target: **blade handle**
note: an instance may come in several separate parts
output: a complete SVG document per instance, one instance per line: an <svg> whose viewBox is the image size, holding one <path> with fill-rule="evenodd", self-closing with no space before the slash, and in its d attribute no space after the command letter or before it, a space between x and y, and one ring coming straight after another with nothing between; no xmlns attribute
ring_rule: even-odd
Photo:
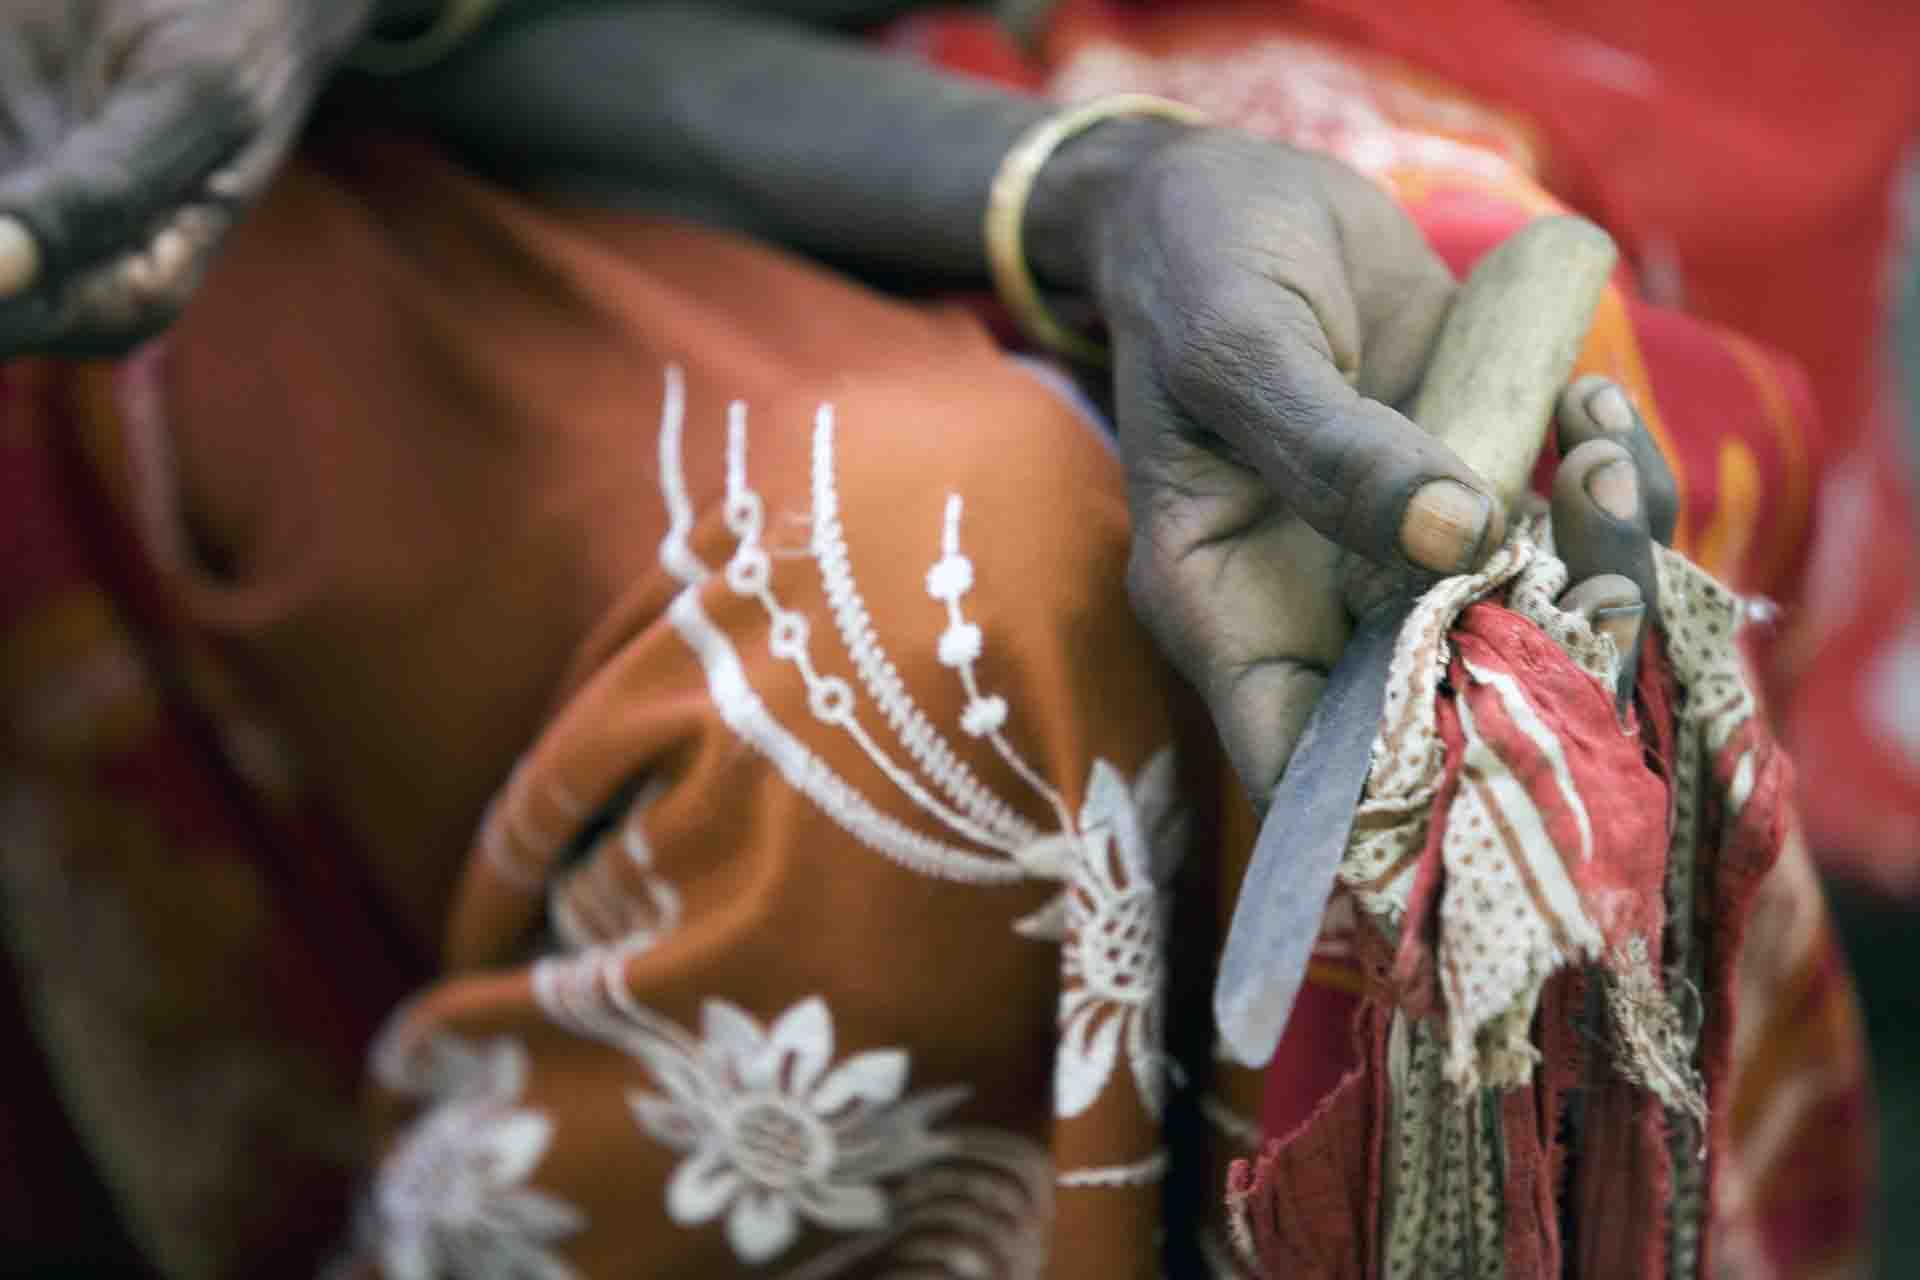
<svg viewBox="0 0 1920 1280"><path fill-rule="evenodd" d="M1460 287L1411 408L1411 419L1452 448L1492 489L1506 509L1527 490L1558 398L1586 337L1618 255L1612 237L1593 223L1575 216L1550 216L1533 221L1483 256Z"/></svg>

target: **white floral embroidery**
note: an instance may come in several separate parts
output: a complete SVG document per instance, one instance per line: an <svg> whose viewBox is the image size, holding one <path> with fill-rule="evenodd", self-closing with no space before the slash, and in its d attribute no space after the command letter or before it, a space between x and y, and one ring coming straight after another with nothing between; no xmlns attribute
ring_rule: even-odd
<svg viewBox="0 0 1920 1280"><path fill-rule="evenodd" d="M1155 1151L1144 1159L1127 1164L1078 1168L1061 1173L1057 1181L1060 1186L1069 1188L1120 1187L1148 1185L1164 1177L1170 1165L1170 1153L1163 1148Z"/></svg>
<svg viewBox="0 0 1920 1280"><path fill-rule="evenodd" d="M972 737L986 738L1000 757L1053 811L1061 829L1049 836L1029 828L1021 833L1023 843L1013 850L1016 859L1034 870L1033 846L1055 841L1073 830L1073 822L1063 798L1000 732L1008 717L1008 704L1002 696L983 692L976 666L983 649L981 628L967 619L960 601L974 586L975 574L971 560L962 552L958 531L964 503L958 494L950 494L945 505L940 556L927 574L926 587L929 596L945 606L949 621L938 642L938 661L955 671L969 699L962 713L962 730ZM1038 873L1057 877L1062 872L1055 866Z"/></svg>
<svg viewBox="0 0 1920 1280"><path fill-rule="evenodd" d="M1069 940L1064 959L1060 1041L1055 1066L1055 1102L1058 1115L1069 1117L1086 1111L1105 1089L1123 1043L1143 1106L1157 1118L1165 1099L1166 1060L1163 1051L1165 952L1168 905L1162 887L1184 845L1184 815L1175 803L1175 768L1171 749L1164 749L1147 764L1132 787L1105 761L1094 764L1079 824L1080 846L1065 896Z"/></svg>
<svg viewBox="0 0 1920 1280"><path fill-rule="evenodd" d="M580 1231L586 1221L579 1211L555 1197L524 1185L550 1145L553 1124L543 1112L518 1105L528 1070L525 1047L504 1037L481 1047L445 1033L419 1040L389 1034L373 1051L374 1077L388 1090L424 1098L430 1107L406 1134L378 1171L369 1208L367 1245L391 1280L435 1280L456 1275L464 1280L569 1280L577 1273L547 1249L550 1243Z"/></svg>
<svg viewBox="0 0 1920 1280"><path fill-rule="evenodd" d="M1018 1280L1033 1280L1045 1271L1052 1220L1051 1161L1035 1142L1001 1130L973 1127L943 1134L950 1151L940 1163L907 1173L893 1199L893 1220L887 1231L852 1238L825 1251L787 1275L786 1280L817 1280L842 1275L884 1256L883 1264L858 1274L923 1275L968 1280L990 1276Z"/></svg>
<svg viewBox="0 0 1920 1280"><path fill-rule="evenodd" d="M888 1207L878 1179L926 1160L937 1148L927 1128L962 1100L964 1090L944 1089L903 1101L908 1056L900 1050L863 1051L830 1071L833 1037L826 1005L816 996L792 1007L764 1032L748 1015L722 999L704 1004L702 1053L690 1066L702 1076L691 1089L685 1076L663 1076L666 1096L636 1093L628 1097L637 1119L657 1140L690 1153L666 1187L669 1212L676 1222L694 1226L725 1214L729 1241L740 1259L758 1264L784 1252L797 1234L799 1216L836 1231L870 1231L885 1224Z"/></svg>
<svg viewBox="0 0 1920 1280"><path fill-rule="evenodd" d="M661 564L684 585L667 610L667 619L700 660L716 710L729 727L770 762L786 780L861 844L918 873L974 885L1014 883L1026 875L1020 865L998 854L989 855L925 835L879 810L773 716L752 686L731 639L709 618L699 593L713 575L688 544L695 517L680 458L685 414L684 377L678 366L668 366L660 429L660 472L670 523L661 547ZM844 682L808 689L815 714L844 727L849 723L851 695ZM803 650L806 620L782 625L783 614L776 614L771 641L781 644L775 655L790 661ZM746 569L729 586L752 585L752 572Z"/></svg>
<svg viewBox="0 0 1920 1280"><path fill-rule="evenodd" d="M987 842L993 847L1014 851L1042 836L1035 826L1014 812L1006 800L989 792L914 702L882 646L855 581L841 521L834 467L834 423L830 407L823 406L815 426L812 480L814 519L812 550L838 631L868 694L910 756L945 797L990 832ZM942 558L928 574L928 594L948 603L950 623L937 642L936 654L941 665L961 671L965 682L985 647L982 629L958 616L957 599L972 585L972 564L958 550L959 497L953 494L948 500L944 525Z"/></svg>
<svg viewBox="0 0 1920 1280"><path fill-rule="evenodd" d="M840 523L833 462L834 414L831 405L820 406L814 422L812 484L815 509L810 551L818 566L839 635L867 693L898 742L933 785L933 791L878 740L861 719L857 698L847 680L819 673L808 648L810 628L805 616L782 605L771 589L769 555L760 544L765 504L746 479L746 408L737 402L729 412L725 520L739 541L724 576L736 594L756 598L769 617L769 647L775 657L794 666L807 689L809 709L817 720L849 735L882 773L917 806L964 840L1001 853L1034 837L1034 828L983 787L916 706L882 646L854 580Z"/></svg>
<svg viewBox="0 0 1920 1280"><path fill-rule="evenodd" d="M861 721L858 696L849 681L820 673L810 655L811 626L805 615L782 604L772 589L772 558L761 544L766 518L764 501L747 480L748 406L736 401L728 410L724 519L737 543L721 577L733 593L756 600L769 618L768 645L774 657L795 667L804 684L813 718L848 735L902 795L973 849L919 833L879 811L772 716L749 682L732 642L708 617L698 594L715 576L688 543L696 517L680 459L685 409L684 377L678 366L668 366L660 429L660 467L670 526L661 546L661 562L684 586L667 616L703 663L711 695L724 720L828 815L861 842L915 871L979 885L1067 877L1079 833L1064 798L1003 734L1012 710L1004 696L982 689L976 665L986 646L981 628L966 618L961 601L975 583L975 567L959 546L960 496L948 495L939 554L926 576L928 594L945 606L949 621L934 645L939 662L955 672L968 696L958 726L965 736L983 740L1053 814L1058 827L1044 832L983 786L949 741L918 708L884 648L854 579L841 519L835 472L835 416L831 405L821 405L815 417L812 456L813 529L810 546L838 633L863 688L908 759L901 763ZM1061 922L1057 909L1018 926L1027 935L1057 940Z"/></svg>
<svg viewBox="0 0 1920 1280"><path fill-rule="evenodd" d="M723 999L705 1001L699 1038L633 1000L626 988L621 953L608 947L578 958L543 960L534 971L535 996L556 1023L628 1051L647 1068L660 1092L632 1091L627 1098L638 1126L664 1146L686 1153L664 1190L668 1216L689 1228L724 1219L727 1241L741 1262L763 1265L787 1252L805 1223L853 1236L801 1268L802 1275L831 1275L892 1245L898 1256L938 1262L951 1273L1037 1274L1051 1205L1045 1187L1046 1158L1033 1143L991 1130L933 1131L969 1094L961 1085L908 1094L909 1056L901 1049L863 1050L834 1065L834 1033L827 1005L817 996L796 1003L764 1028L750 1015Z"/></svg>
<svg viewBox="0 0 1920 1280"><path fill-rule="evenodd" d="M587 807L560 782L549 776L530 774L524 758L517 763L483 817L479 836L480 856L505 883L525 893L537 893L547 886L547 875L555 858L573 838L587 814Z"/></svg>
<svg viewBox="0 0 1920 1280"><path fill-rule="evenodd" d="M658 780L649 784L631 801L617 835L623 859L591 859L555 880L549 891L549 917L557 941L572 951L604 943L616 944L626 955L637 955L652 949L678 926L684 910L680 893L655 867L652 846L645 831L645 813L665 788Z"/></svg>
<svg viewBox="0 0 1920 1280"><path fill-rule="evenodd" d="M963 500L955 493L945 503L939 553L926 574L926 590L947 612L933 653L960 682L966 696L956 729L988 747L1054 817L1052 831L1037 826L984 786L950 741L918 708L881 642L855 580L841 519L835 472L835 420L832 405L822 405L814 418L811 556L858 683L822 673L811 658L808 617L782 603L773 588L772 558L761 542L767 519L764 500L748 483L748 407L737 402L728 408L724 520L736 543L720 579L733 594L756 601L767 616L769 652L798 673L814 720L848 736L891 784L942 830L940 837L913 829L878 809L775 718L750 684L732 640L708 618L700 597L716 577L690 548L694 511L680 463L685 398L679 369L669 367L661 425L661 474L671 524L660 559L684 586L667 616L703 663L712 697L723 719L853 838L917 872L978 885L1037 879L1067 882L1061 894L1013 925L1022 936L1067 944L1055 1102L1060 1116L1079 1115L1107 1088L1123 1044L1143 1107L1157 1117L1164 1101L1166 1068L1162 1052L1166 877L1184 844L1170 748L1153 758L1131 790L1114 766L1098 760L1091 769L1081 814L1073 815L1060 791L1016 748L1005 731L1012 713L1007 697L983 686L978 665L988 640L962 607L978 576L960 541ZM884 732L863 722L862 692L885 724Z"/></svg>

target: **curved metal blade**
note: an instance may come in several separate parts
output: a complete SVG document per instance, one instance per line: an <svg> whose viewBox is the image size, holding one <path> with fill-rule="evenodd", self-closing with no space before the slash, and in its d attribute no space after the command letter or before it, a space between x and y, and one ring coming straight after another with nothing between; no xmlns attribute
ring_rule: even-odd
<svg viewBox="0 0 1920 1280"><path fill-rule="evenodd" d="M1275 788L1239 892L1214 991L1213 1012L1231 1058L1247 1067L1262 1068L1271 1060L1302 983L1366 779L1383 709L1387 671L1399 632L1413 605L1402 602L1378 608L1362 620L1333 670L1283 776Z"/></svg>

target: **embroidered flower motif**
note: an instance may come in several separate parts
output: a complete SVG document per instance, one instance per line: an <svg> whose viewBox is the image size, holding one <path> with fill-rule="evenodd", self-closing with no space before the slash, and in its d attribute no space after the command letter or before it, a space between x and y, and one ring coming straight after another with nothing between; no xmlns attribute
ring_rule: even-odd
<svg viewBox="0 0 1920 1280"><path fill-rule="evenodd" d="M581 1230L584 1215L557 1198L523 1185L550 1146L553 1123L543 1112L517 1106L527 1073L527 1052L518 1042L500 1038L481 1048L444 1034L416 1046L417 1052L404 1056L391 1042L374 1052L375 1073L389 1089L433 1098L430 1108L381 1167L373 1190L370 1245L391 1280L433 1280L453 1274L471 1280L570 1280L578 1273L547 1250L547 1244Z"/></svg>
<svg viewBox="0 0 1920 1280"><path fill-rule="evenodd" d="M574 951L609 943L624 955L638 955L650 950L678 927L685 909L679 890L659 872L645 825L646 815L667 785L658 778L649 781L628 804L617 838L623 858L608 850L564 871L548 891L549 921L556 941Z"/></svg>
<svg viewBox="0 0 1920 1280"><path fill-rule="evenodd" d="M978 661L983 649L983 634L979 625L968 622L949 624L938 639L937 656L940 663L950 668L957 668Z"/></svg>
<svg viewBox="0 0 1920 1280"><path fill-rule="evenodd" d="M974 737L984 737L997 732L1004 726L1008 715L1008 705L1003 697L996 695L972 699L963 710L961 723L964 731Z"/></svg>
<svg viewBox="0 0 1920 1280"><path fill-rule="evenodd" d="M971 560L966 556L949 551L929 569L926 579L926 590L932 598L945 602L959 599L970 591L974 581L974 572Z"/></svg>
<svg viewBox="0 0 1920 1280"><path fill-rule="evenodd" d="M1143 1106L1157 1118L1164 1102L1166 1061L1163 1052L1165 949L1168 905L1161 890L1184 846L1184 814L1176 805L1173 751L1164 749L1150 760L1131 788L1111 765L1099 760L1093 767L1080 819L1079 853L1065 894L1068 937L1064 953L1060 1043L1055 1066L1056 1113L1067 1118L1084 1112L1104 1092L1123 1044Z"/></svg>
<svg viewBox="0 0 1920 1280"><path fill-rule="evenodd" d="M705 1002L699 1050L647 1054L666 1093L628 1095L638 1123L663 1144L689 1153L666 1186L667 1210L675 1222L692 1227L725 1216L728 1242L742 1262L761 1263L777 1257L791 1245L803 1219L835 1231L874 1231L888 1224L889 1201L879 1182L943 1154L949 1145L929 1132L929 1126L959 1104L966 1090L952 1087L902 1098L909 1067L907 1053L897 1049L861 1051L830 1070L834 1036L826 1004L816 996L794 1005L764 1031L748 1014L722 999Z"/></svg>
<svg viewBox="0 0 1920 1280"><path fill-rule="evenodd" d="M833 1031L827 1005L817 996L793 1005L767 1028L725 1000L708 1000L699 1037L637 1001L626 980L626 958L608 946L581 955L543 959L533 967L534 998L556 1025L627 1052L647 1069L659 1092L632 1091L626 1096L640 1129L667 1147L686 1153L664 1188L669 1217L692 1227L722 1219L734 1253L743 1263L770 1262L787 1249L807 1222L846 1234L826 1242L794 1275L893 1274L899 1269L1032 1280L1044 1270L1052 1219L1053 1165L1043 1148L1021 1135L980 1125L931 1130L970 1094L964 1085L907 1094L908 1055L899 1048L862 1052L833 1067Z"/></svg>

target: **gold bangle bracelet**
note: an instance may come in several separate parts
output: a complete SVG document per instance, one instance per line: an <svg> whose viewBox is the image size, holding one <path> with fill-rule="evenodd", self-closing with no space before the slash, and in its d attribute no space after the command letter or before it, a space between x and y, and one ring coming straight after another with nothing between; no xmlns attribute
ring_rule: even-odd
<svg viewBox="0 0 1920 1280"><path fill-rule="evenodd" d="M1101 123L1119 117L1157 117L1195 125L1204 123L1207 117L1193 106L1148 94L1128 93L1101 97L1043 119L1021 136L1003 158L991 185L984 221L984 236L989 270L997 295L1023 333L1034 342L1061 355L1083 363L1105 364L1109 356L1104 346L1062 324L1045 304L1023 249L1023 229L1029 199L1041 169L1062 144Z"/></svg>
<svg viewBox="0 0 1920 1280"><path fill-rule="evenodd" d="M367 37L349 54L349 65L364 73L380 76L400 76L424 70L445 58L462 42L472 35L501 7L505 0L444 0L440 12L431 25L417 35L400 38Z"/></svg>

